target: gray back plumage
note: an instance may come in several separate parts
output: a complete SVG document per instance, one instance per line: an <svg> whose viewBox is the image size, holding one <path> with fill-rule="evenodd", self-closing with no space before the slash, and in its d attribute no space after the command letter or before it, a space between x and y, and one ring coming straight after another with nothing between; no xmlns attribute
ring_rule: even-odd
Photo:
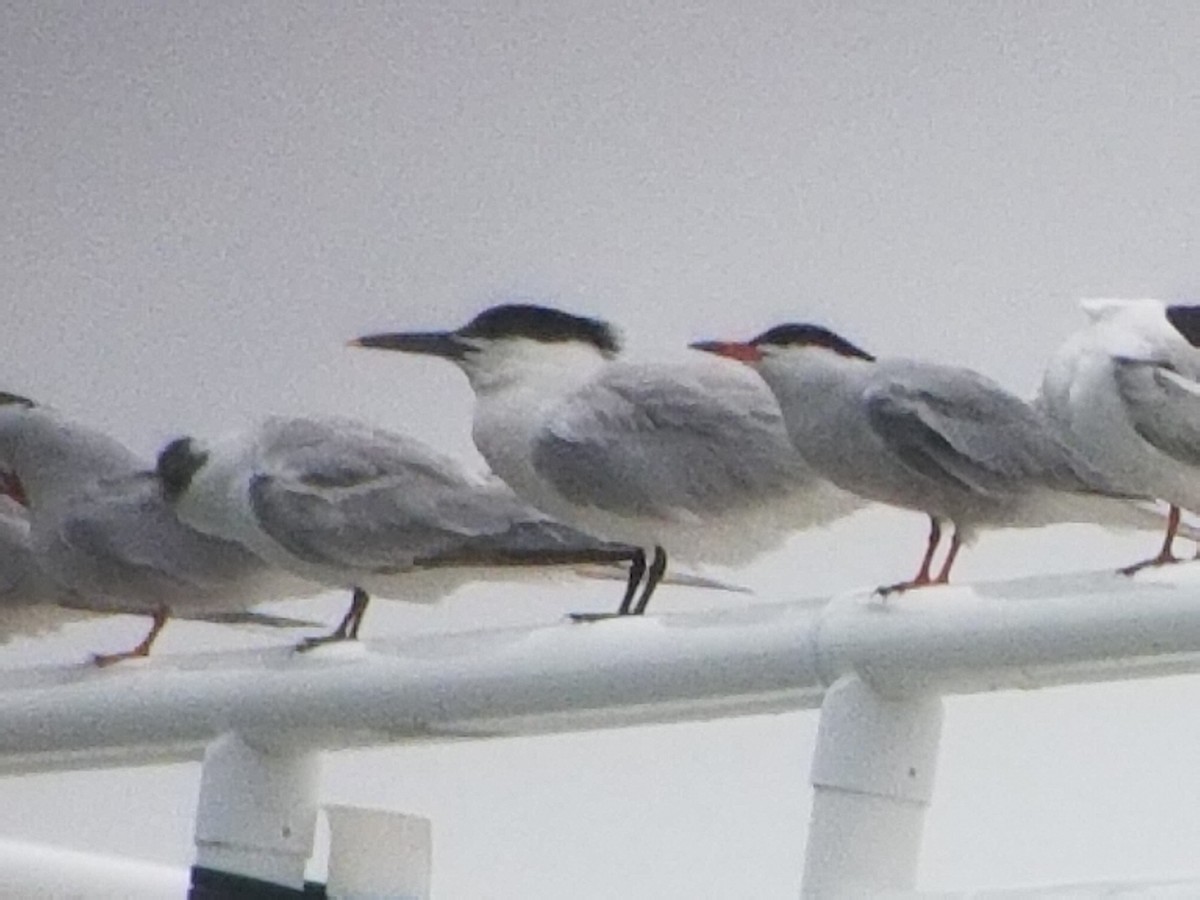
<svg viewBox="0 0 1200 900"><path fill-rule="evenodd" d="M47 532L38 536L39 548L45 548L45 558L73 589L85 595L99 594L116 599L165 603L236 589L239 580L264 570L263 562L236 544L206 536L180 523L161 495L156 478L150 472L135 472L125 476L100 479L83 492L75 495L48 524Z"/></svg>
<svg viewBox="0 0 1200 900"><path fill-rule="evenodd" d="M18 636L41 634L82 618L88 615L65 607L78 600L73 594L51 578L38 563L31 546L29 522L21 508L0 497L0 644Z"/></svg>
<svg viewBox="0 0 1200 900"><path fill-rule="evenodd" d="M350 421L282 420L269 421L260 439L259 471L250 484L250 504L261 528L293 556L311 563L380 574L441 566L529 564L576 554L578 561L590 561L610 546L561 526L525 505L502 482L471 478L457 462L408 437Z"/></svg>
<svg viewBox="0 0 1200 900"><path fill-rule="evenodd" d="M623 514L669 518L683 511L700 515L718 514L789 494L809 473L788 439L778 407L765 385L753 380L727 377L724 372L704 366L682 367L666 379L660 367L627 365L611 368L564 403L534 442L533 457L534 468L571 502Z"/></svg>
<svg viewBox="0 0 1200 900"><path fill-rule="evenodd" d="M72 493L99 478L119 476L145 467L144 462L129 449L102 432L66 418L54 411L43 407L2 406L0 410L0 465L16 471L34 504L58 495Z"/></svg>
<svg viewBox="0 0 1200 900"><path fill-rule="evenodd" d="M1077 492L1116 493L1103 477L1058 438L1038 410L981 376L967 369L922 369L920 378L907 379L902 374L870 386L864 395L869 423L904 464L920 474L968 492L1001 497L1032 488Z"/></svg>
<svg viewBox="0 0 1200 900"><path fill-rule="evenodd" d="M73 595L82 608L144 610L160 606L235 605L262 602L268 567L242 547L204 536L181 523L162 497L158 481L142 459L109 436L44 408L3 406L0 410L0 465L11 467L25 488L30 502L30 543L38 568Z"/></svg>
<svg viewBox="0 0 1200 900"><path fill-rule="evenodd" d="M1200 397L1180 383L1169 366L1152 361L1115 357L1113 371L1115 383L1132 426L1141 437L1163 453L1188 465L1200 465Z"/></svg>
<svg viewBox="0 0 1200 900"><path fill-rule="evenodd" d="M68 597L69 593L51 580L37 565L30 543L29 523L25 516L6 501L0 501L0 608L7 609L31 605L56 603Z"/></svg>

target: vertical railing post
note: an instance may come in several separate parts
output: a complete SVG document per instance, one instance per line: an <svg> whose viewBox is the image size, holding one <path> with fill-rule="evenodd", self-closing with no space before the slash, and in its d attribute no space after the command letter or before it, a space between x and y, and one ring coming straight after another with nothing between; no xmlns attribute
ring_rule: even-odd
<svg viewBox="0 0 1200 900"><path fill-rule="evenodd" d="M855 676L844 676L829 689L823 702L811 775L814 793L802 888L804 898L858 896L873 891L912 890L915 885L925 814L932 795L942 720L942 698L926 696L896 699L882 697Z"/></svg>
<svg viewBox="0 0 1200 900"><path fill-rule="evenodd" d="M391 811L337 805L325 807L330 836L327 888L330 896L343 900L361 900L386 897L390 900L429 900L431 891L432 857L432 828L430 819Z"/></svg>
<svg viewBox="0 0 1200 900"><path fill-rule="evenodd" d="M196 822L196 862L193 868L190 900L207 900L213 898L302 896L305 866L312 853L318 803L319 757L312 751L263 752L248 745L237 734L226 734L209 745L204 757Z"/></svg>

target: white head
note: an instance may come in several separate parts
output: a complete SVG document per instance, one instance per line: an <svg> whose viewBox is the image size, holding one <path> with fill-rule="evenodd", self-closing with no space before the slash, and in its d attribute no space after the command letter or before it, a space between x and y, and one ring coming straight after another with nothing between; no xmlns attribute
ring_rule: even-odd
<svg viewBox="0 0 1200 900"><path fill-rule="evenodd" d="M1156 299L1124 299L1106 298L1082 300L1081 305L1092 321L1092 330L1105 350L1115 355L1155 358L1165 353L1169 355L1192 355L1200 345L1200 306L1187 304L1172 304Z"/></svg>
<svg viewBox="0 0 1200 900"><path fill-rule="evenodd" d="M620 352L620 342L614 328L602 320L580 316L533 304L506 304L488 308L465 325L453 331L388 333L365 336L352 341L351 345L437 356L455 363L467 376L475 392L487 391L514 381L535 377L547 377L574 380L582 373L588 374Z"/></svg>
<svg viewBox="0 0 1200 900"><path fill-rule="evenodd" d="M1107 320L1123 315L1142 313L1150 315L1161 314L1165 306L1163 301L1151 298L1082 298L1079 305L1091 321L1096 322Z"/></svg>
<svg viewBox="0 0 1200 900"><path fill-rule="evenodd" d="M67 419L52 410L40 406L26 398L0 391L0 493L7 494L30 508L37 508L54 496L73 491L80 485L104 478L126 475L144 468L142 461L128 449L103 433Z"/></svg>

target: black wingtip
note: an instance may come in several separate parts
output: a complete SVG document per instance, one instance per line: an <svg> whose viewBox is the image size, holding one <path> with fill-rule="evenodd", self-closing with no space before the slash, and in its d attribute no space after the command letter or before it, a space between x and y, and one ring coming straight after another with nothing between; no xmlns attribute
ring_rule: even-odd
<svg viewBox="0 0 1200 900"><path fill-rule="evenodd" d="M516 337L548 343L562 343L572 341L590 344L606 355L617 355L621 349L620 337L615 328L601 319L583 316L532 303L510 303L494 306L482 312L457 332L460 336L493 339Z"/></svg>
<svg viewBox="0 0 1200 900"><path fill-rule="evenodd" d="M35 402L27 397L4 391L0 391L0 406L12 405L27 408L32 408L36 406Z"/></svg>
<svg viewBox="0 0 1200 900"><path fill-rule="evenodd" d="M1170 323L1191 346L1200 348L1200 305L1173 304L1166 307L1166 318Z"/></svg>

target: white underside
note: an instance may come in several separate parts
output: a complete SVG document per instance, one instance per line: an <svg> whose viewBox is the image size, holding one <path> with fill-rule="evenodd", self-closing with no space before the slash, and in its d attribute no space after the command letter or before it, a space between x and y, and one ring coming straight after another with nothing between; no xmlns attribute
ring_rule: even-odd
<svg viewBox="0 0 1200 900"><path fill-rule="evenodd" d="M829 523L862 507L866 502L825 482L813 482L775 500L704 518L682 511L670 519L617 514L603 509L571 503L557 494L540 495L538 505L551 515L572 526L606 540L628 543L644 548L663 547L673 559L692 563L739 566L779 547L795 532Z"/></svg>

